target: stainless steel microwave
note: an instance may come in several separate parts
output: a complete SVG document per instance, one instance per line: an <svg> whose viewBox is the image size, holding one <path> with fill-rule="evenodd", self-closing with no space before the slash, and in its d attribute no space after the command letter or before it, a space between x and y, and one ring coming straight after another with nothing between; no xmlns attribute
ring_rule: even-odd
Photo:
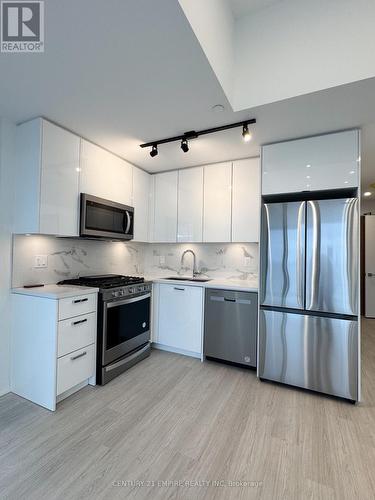
<svg viewBox="0 0 375 500"><path fill-rule="evenodd" d="M80 224L80 237L96 238L114 240L132 240L134 232L134 208L129 206L120 204L115 202L90 195L85 193L81 193Z"/></svg>

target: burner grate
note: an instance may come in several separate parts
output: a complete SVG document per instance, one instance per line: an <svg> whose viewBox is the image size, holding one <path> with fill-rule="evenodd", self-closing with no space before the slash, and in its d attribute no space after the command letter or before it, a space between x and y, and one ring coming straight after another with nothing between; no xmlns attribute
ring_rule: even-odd
<svg viewBox="0 0 375 500"><path fill-rule="evenodd" d="M133 284L144 283L144 277L133 276L113 275L102 275L100 276L87 276L81 277L77 279L70 279L61 281L57 284L62 285L69 285L88 286L97 287L102 289L106 289L113 288L121 286L125 286Z"/></svg>

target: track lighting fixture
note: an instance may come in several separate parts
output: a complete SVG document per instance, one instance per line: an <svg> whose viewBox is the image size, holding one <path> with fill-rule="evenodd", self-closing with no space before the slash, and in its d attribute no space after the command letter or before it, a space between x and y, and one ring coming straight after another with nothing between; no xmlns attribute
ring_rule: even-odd
<svg viewBox="0 0 375 500"><path fill-rule="evenodd" d="M251 140L251 134L248 127L249 124L255 124L257 119L250 119L244 121L199 131L188 131L181 135L159 140L146 143L140 145L141 148L152 147L150 154L152 158L158 155L158 145L177 141L181 141L181 148L184 153L188 152L189 148L188 141L192 139L198 138L199 136L219 132L233 128L242 127L242 136L244 141L247 142Z"/></svg>
<svg viewBox="0 0 375 500"><path fill-rule="evenodd" d="M249 131L247 123L244 123L243 126L242 136L244 141L247 142L249 142L251 139L251 135Z"/></svg>
<svg viewBox="0 0 375 500"><path fill-rule="evenodd" d="M152 151L151 149L150 156L153 157L154 157L158 155L158 151L157 144L153 144L152 147Z"/></svg>
<svg viewBox="0 0 375 500"><path fill-rule="evenodd" d="M185 138L184 137L181 141L181 148L184 153L187 153L189 150L188 140Z"/></svg>

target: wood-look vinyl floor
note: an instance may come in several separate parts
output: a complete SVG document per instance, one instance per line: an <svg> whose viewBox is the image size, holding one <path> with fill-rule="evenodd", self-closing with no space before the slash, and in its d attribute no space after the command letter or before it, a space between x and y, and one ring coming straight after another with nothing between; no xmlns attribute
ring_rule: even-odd
<svg viewBox="0 0 375 500"><path fill-rule="evenodd" d="M207 362L155 350L150 357L104 387L87 387L59 404L55 414L12 394L0 397L0 499L52 499L229 499L375 499L375 321L365 320L363 324L362 346L363 360L363 402L356 406L334 399L258 381L254 372L212 362ZM229 482L245 481L249 483L233 485Z"/></svg>

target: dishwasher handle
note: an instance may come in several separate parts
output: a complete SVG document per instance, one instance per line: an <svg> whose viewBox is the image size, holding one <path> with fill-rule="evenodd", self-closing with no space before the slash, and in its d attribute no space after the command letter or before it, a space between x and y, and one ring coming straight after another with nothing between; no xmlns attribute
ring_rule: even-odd
<svg viewBox="0 0 375 500"><path fill-rule="evenodd" d="M223 296L210 296L210 300L216 302L229 302L239 304L244 304L249 305L251 304L251 300L243 299L228 298Z"/></svg>

